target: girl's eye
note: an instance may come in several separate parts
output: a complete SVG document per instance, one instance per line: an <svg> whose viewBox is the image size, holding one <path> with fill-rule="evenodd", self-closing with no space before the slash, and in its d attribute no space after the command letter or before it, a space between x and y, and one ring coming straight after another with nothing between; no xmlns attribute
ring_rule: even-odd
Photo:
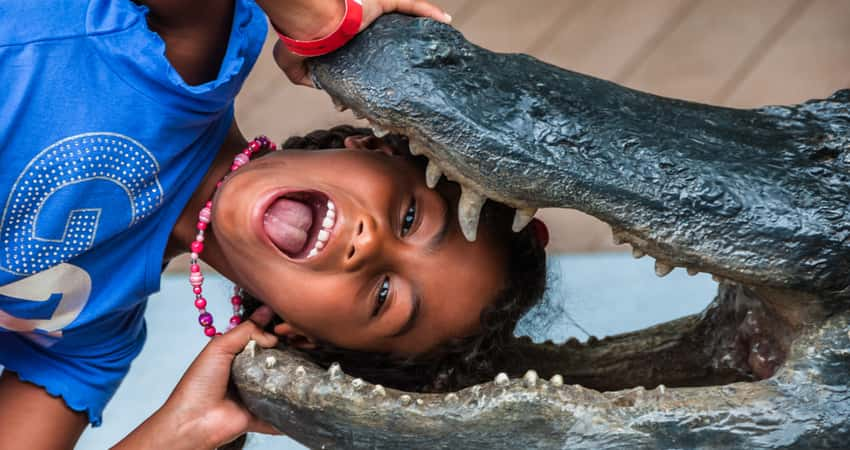
<svg viewBox="0 0 850 450"><path fill-rule="evenodd" d="M388 297L389 293L390 284L389 277L385 277L380 285L376 296L376 300L375 307L373 311L373 317L377 315L380 311L383 305L385 304Z"/></svg>
<svg viewBox="0 0 850 450"><path fill-rule="evenodd" d="M405 236L409 233L410 229L414 223L416 216L416 204L415 199L411 199L411 203L404 216L402 222L401 231L401 235Z"/></svg>

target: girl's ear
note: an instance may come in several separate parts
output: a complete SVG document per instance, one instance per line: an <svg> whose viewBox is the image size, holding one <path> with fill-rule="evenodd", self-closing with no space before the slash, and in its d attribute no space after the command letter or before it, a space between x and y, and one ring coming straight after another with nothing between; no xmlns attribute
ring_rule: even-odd
<svg viewBox="0 0 850 450"><path fill-rule="evenodd" d="M384 140L375 136L353 135L355 136L349 136L344 139L344 144L345 148L352 149L371 150L380 152L389 155L398 155L402 153L399 150L391 146Z"/></svg>
<svg viewBox="0 0 850 450"><path fill-rule="evenodd" d="M284 322L275 326L273 330L275 334L286 339L288 344L296 348L307 350L315 349L317 345L314 339L288 323Z"/></svg>

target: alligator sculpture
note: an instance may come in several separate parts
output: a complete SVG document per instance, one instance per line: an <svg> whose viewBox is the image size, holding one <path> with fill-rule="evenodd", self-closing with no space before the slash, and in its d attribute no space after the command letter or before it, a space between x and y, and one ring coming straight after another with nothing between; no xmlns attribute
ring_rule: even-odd
<svg viewBox="0 0 850 450"><path fill-rule="evenodd" d="M286 349L262 350L251 345L236 358L233 371L240 395L253 412L309 447L320 448L840 448L850 441L850 121L850 89L798 105L739 110L654 96L546 64L526 55L493 53L469 43L451 27L422 19L386 15L342 50L312 62L313 79L340 106L370 120L377 134L391 131L409 136L411 151L428 157L427 181L434 185L443 174L463 187L458 213L466 237L474 240L480 208L487 198L517 208L516 227L522 227L538 207L576 208L610 224L615 241L631 244L634 255L656 258L656 273L662 277L676 267L713 274L720 283L716 297L703 312L643 330L584 343L537 344L519 337L514 344L523 358L489 382L452 392L424 394L398 391L347 376L337 364L325 369Z"/></svg>

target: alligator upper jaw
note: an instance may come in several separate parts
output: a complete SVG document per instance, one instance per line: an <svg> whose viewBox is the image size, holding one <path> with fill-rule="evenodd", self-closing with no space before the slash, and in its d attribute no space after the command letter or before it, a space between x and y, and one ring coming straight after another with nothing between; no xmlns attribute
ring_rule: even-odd
<svg viewBox="0 0 850 450"><path fill-rule="evenodd" d="M846 258L850 226L850 91L841 91L829 99L796 106L743 110L714 107L654 96L554 67L524 55L497 54L468 43L456 30L433 21L390 15L382 18L342 50L312 62L314 79L338 105L370 120L377 134L393 131L409 136L412 151L429 157L428 179L433 182L443 175L464 187L458 215L467 236L474 236L478 213L486 198L519 208L517 226L524 224L538 207L575 208L603 220L613 228L615 240L632 244L636 255L649 254L658 260L657 272L662 275L677 266L750 285L815 292L835 297L850 297L850 258Z"/></svg>

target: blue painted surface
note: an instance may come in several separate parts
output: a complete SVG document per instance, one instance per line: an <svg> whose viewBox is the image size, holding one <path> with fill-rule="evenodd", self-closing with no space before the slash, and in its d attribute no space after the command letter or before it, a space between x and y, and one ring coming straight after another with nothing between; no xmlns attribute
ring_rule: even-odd
<svg viewBox="0 0 850 450"><path fill-rule="evenodd" d="M655 276L651 257L635 261L629 255L617 254L568 255L553 257L551 263L553 279L550 285L550 304L563 311L559 319L551 320L548 314L539 314L520 322L519 332L535 327L533 321L551 322L545 337L560 341L574 335L583 341L589 333L600 337L641 328L702 310L713 297L717 285L705 274L689 277L679 268L662 280ZM184 276L164 276L162 283L162 291L151 298L146 315L149 335L146 347L133 365L127 378L106 410L103 427L86 430L77 448L85 450L99 450L110 447L160 406L206 341L195 321L196 313L192 304L189 286ZM220 277L207 277L205 289L211 299L211 309L216 317L228 317L230 283ZM252 436L246 448L255 450L268 449L300 449L305 448L285 437Z"/></svg>

